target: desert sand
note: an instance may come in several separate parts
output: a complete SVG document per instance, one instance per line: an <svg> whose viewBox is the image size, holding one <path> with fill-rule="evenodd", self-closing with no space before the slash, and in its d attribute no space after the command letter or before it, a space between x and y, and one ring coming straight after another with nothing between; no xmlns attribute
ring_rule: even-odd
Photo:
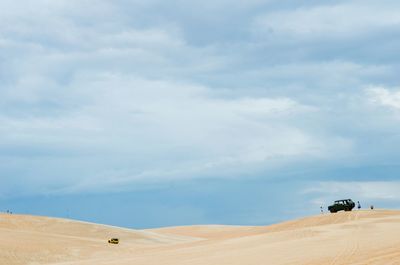
<svg viewBox="0 0 400 265"><path fill-rule="evenodd" d="M0 265L28 264L35 265L46 264L59 265L118 264L123 265L127 264L150 265L156 264L171 265L187 264L200 265L211 264L215 265L306 264L347 264L400 264L400 211L378 210L366 210L314 216L269 226L258 227L248 226L224 226L220 225L173 227L144 230L134 230L64 219L22 215L0 214ZM112 237L117 237L121 240L119 245L108 244L107 240Z"/></svg>

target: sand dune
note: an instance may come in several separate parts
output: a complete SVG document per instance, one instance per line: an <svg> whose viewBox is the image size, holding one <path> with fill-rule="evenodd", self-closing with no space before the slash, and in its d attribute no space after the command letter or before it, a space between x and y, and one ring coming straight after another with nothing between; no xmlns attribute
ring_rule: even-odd
<svg viewBox="0 0 400 265"><path fill-rule="evenodd" d="M119 264L137 264L141 265L160 264L219 264L223 265L264 264L332 264L400 264L400 211L376 210L372 211L357 211L320 215L263 227L221 226L197 226L175 227L145 230L133 230L56 218L0 214L0 264L29 264L33 265L46 264L58 265ZM120 245L109 245L106 240L111 237L119 237L121 241Z"/></svg>

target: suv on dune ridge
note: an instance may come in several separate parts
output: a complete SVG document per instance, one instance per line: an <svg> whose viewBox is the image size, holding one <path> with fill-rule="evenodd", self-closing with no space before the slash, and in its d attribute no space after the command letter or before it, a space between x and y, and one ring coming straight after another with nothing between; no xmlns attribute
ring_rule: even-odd
<svg viewBox="0 0 400 265"><path fill-rule="evenodd" d="M346 211L350 211L355 207L355 203L350 199L345 199L343 200L339 200L335 201L333 205L329 206L328 205L328 209L331 213L335 213L342 210Z"/></svg>

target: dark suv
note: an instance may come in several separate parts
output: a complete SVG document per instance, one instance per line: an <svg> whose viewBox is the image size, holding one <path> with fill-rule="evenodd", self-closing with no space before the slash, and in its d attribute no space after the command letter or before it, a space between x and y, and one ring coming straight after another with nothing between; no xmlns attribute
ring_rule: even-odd
<svg viewBox="0 0 400 265"><path fill-rule="evenodd" d="M335 213L342 210L346 211L350 211L355 207L355 203L350 199L345 199L343 200L339 200L335 201L333 205L329 206L328 205L328 209L331 213Z"/></svg>

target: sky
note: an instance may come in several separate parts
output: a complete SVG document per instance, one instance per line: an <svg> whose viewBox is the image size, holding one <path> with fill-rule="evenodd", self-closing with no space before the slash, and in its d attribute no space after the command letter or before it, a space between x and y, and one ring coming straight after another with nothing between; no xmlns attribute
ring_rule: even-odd
<svg viewBox="0 0 400 265"><path fill-rule="evenodd" d="M366 207L372 204L378 208L400 208L400 18L400 2L389 0L309 1L264 0L232 1L220 0L187 1L65 0L2 0L0 8L0 211L11 210L16 213L56 216L135 228L198 224L223 224L262 225L318 213L322 205L325 209L334 199L351 198Z"/></svg>

